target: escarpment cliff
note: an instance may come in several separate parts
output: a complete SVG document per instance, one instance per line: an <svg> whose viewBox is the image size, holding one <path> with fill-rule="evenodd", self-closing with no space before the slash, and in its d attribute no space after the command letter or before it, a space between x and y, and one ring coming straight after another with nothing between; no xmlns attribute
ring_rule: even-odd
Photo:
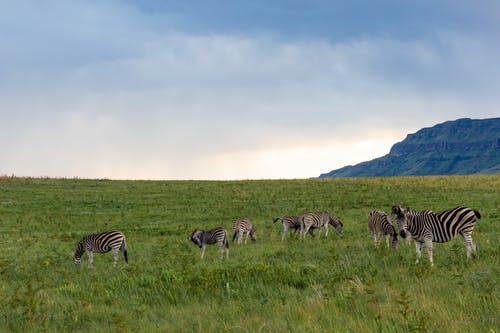
<svg viewBox="0 0 500 333"><path fill-rule="evenodd" d="M422 129L408 136L402 141L393 145L388 155L352 166L348 166L319 175L323 178L330 177L357 177L380 176L419 175L448 175L489 173L493 174L500 173L500 118L482 119L471 119L465 118L439 124L432 127Z"/></svg>

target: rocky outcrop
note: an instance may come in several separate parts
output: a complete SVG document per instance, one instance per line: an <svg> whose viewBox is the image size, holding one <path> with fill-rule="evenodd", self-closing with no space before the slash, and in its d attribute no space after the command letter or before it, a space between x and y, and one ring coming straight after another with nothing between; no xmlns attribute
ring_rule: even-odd
<svg viewBox="0 0 500 333"><path fill-rule="evenodd" d="M438 175L489 173L500 173L500 118L482 119L483 120L463 118L454 121L450 121L428 128L424 128L407 136L404 141L394 144L388 155L352 166L347 166L322 175L319 177L356 177L379 176L416 175Z"/></svg>

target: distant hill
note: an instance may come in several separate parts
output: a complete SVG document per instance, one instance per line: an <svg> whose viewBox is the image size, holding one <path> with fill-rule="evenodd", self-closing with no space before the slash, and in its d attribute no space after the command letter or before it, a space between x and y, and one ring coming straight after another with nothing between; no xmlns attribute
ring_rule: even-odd
<svg viewBox="0 0 500 333"><path fill-rule="evenodd" d="M453 121L448 121L429 128L424 128L413 134L409 134L403 141L393 145L388 155L352 166L348 166L320 175L320 178L337 177L401 176L406 175L455 175L478 174L500 174L500 118L482 119L481 120L464 118Z"/></svg>

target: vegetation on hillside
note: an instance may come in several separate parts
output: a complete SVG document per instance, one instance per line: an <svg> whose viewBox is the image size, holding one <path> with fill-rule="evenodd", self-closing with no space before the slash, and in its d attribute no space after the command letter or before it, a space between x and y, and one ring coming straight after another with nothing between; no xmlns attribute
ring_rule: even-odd
<svg viewBox="0 0 500 333"><path fill-rule="evenodd" d="M461 119L447 122L428 128L424 128L408 136L401 142L394 144L389 153L382 157L352 166L347 166L321 175L320 177L356 177L381 176L432 175L500 174L500 118L478 120L472 119Z"/></svg>
<svg viewBox="0 0 500 333"><path fill-rule="evenodd" d="M0 178L0 331L23 331L224 332L272 332L295 331L324 332L495 332L499 326L500 283L499 260L500 176L455 176L451 177L410 177L244 181L115 181L105 180ZM482 216L473 235L480 255L474 260L466 261L464 241L460 238L451 242L434 246L435 267L430 267L424 250L422 263L415 265L415 247L402 244L396 251L382 245L375 249L367 227L368 212L373 209L389 210L394 203L418 209L432 208L437 211L463 204L480 211ZM245 245L230 244L229 260L220 260L218 246L208 246L204 261L199 260L200 250L187 239L193 228L207 228L222 225L230 231L232 218L248 216L255 226L258 239ZM331 231L329 238L308 237L301 241L289 234L286 241L281 241L281 227L273 218L287 214L298 214L308 210L327 210L344 222L344 232L340 237ZM75 267L70 256L80 238L90 233L119 228L127 237L129 265L125 265L122 258L116 269L112 267L113 257L111 253L94 255L94 268L88 269L84 255L81 267Z"/></svg>

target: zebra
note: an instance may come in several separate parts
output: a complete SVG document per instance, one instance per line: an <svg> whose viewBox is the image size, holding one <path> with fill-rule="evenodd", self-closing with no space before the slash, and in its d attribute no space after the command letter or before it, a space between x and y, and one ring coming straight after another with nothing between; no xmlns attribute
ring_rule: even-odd
<svg viewBox="0 0 500 333"><path fill-rule="evenodd" d="M250 219L246 218L239 218L233 221L233 231L234 229L233 242L236 238L239 245L240 244L242 243L243 237L245 234L245 244L247 243L248 237L249 236L250 236L252 241L256 241L256 235L251 222Z"/></svg>
<svg viewBox="0 0 500 333"><path fill-rule="evenodd" d="M221 259L223 258L224 250L226 253L226 258L228 258L229 253L229 249L227 237L227 231L222 227L217 227L207 231L199 229L195 229L192 233L190 237L191 241L201 248L201 259L203 259L205 251L206 244L213 244L218 243L220 248L221 254Z"/></svg>
<svg viewBox="0 0 500 333"><path fill-rule="evenodd" d="M368 222L368 226L374 241L375 246L379 247L378 246L383 235L387 236L386 237L386 244L389 248L389 238L392 237L391 244L393 248L397 248L398 244L397 232L393 225L389 221L388 217L385 212L378 210L374 210L369 213Z"/></svg>
<svg viewBox="0 0 500 333"><path fill-rule="evenodd" d="M318 238L321 234L321 228L325 228L325 238L328 234L328 224L331 224L335 229L338 235L342 233L343 224L340 220L326 212L307 212L299 217L300 225L301 223L300 237L301 239L305 237L306 233L312 228L316 228L320 229L318 234Z"/></svg>
<svg viewBox="0 0 500 333"><path fill-rule="evenodd" d="M471 258L472 255L476 256L476 247L472 239L472 233L477 219L482 218L479 212L470 208L460 206L438 213L431 210L426 210L418 212L408 208L403 208L400 206L392 206L392 218L397 219L401 237L406 238L409 233L414 240L416 248L417 258L416 263L418 263L421 257L421 250L423 243L427 248L430 264L433 265L433 260L432 243L437 242L441 243L450 241L455 238L459 232L464 239L467 250L467 258Z"/></svg>
<svg viewBox="0 0 500 333"><path fill-rule="evenodd" d="M100 233L91 234L82 238L79 242L75 251L73 254L73 261L75 265L80 264L84 252L87 252L88 258L88 266L92 268L93 262L93 253L105 253L112 250L114 257L114 265L116 266L119 256L118 252L121 251L124 257L125 262L128 264L128 260L125 235L119 231L109 231Z"/></svg>
<svg viewBox="0 0 500 333"><path fill-rule="evenodd" d="M295 216L287 215L288 216L279 217L274 219L272 223L275 223L280 220L281 220L283 228L281 240L282 239L283 242L286 238L286 234L288 230L288 229L292 228L295 230L295 234L301 228L300 223L299 216ZM309 231L312 237L313 235L314 237L313 233L314 229L312 227Z"/></svg>

